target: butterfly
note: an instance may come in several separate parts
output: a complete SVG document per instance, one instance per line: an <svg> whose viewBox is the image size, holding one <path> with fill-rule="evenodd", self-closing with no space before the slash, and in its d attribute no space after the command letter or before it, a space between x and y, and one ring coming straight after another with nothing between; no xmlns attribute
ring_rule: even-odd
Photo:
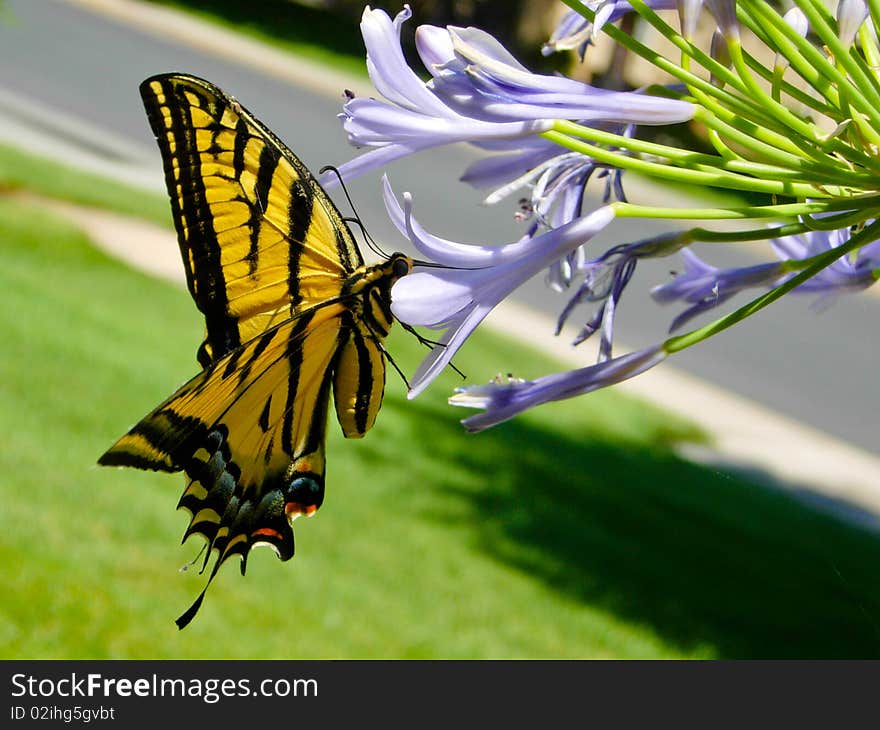
<svg viewBox="0 0 880 730"><path fill-rule="evenodd" d="M129 430L100 458L98 463L185 474L186 485L178 505L191 515L183 540L196 533L206 540L205 570L213 553L217 555L204 590L176 623L182 629L194 618L219 567L233 555L240 555L242 575L251 548L268 544L283 562L294 556L293 519L316 512L324 499L325 441L331 390L338 420L346 438L361 438L373 425L384 394L386 353L382 344L393 323L389 291L396 280L412 271L413 260L397 252L379 264L366 266L346 221L305 165L266 127L234 99L206 80L177 73L149 77L140 86L141 96L164 161L165 180L190 294L205 318L206 334L196 356L202 370Z"/></svg>

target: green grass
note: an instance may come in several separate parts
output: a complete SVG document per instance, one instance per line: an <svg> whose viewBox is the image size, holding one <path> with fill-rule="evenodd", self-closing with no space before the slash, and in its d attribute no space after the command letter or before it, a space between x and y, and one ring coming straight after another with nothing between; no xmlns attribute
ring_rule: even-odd
<svg viewBox="0 0 880 730"><path fill-rule="evenodd" d="M104 177L50 161L14 147L0 143L0 193L29 192L92 207L98 207L167 226L173 225L167 198L163 195L146 192L140 188L123 184L117 181L109 181Z"/></svg>
<svg viewBox="0 0 880 730"><path fill-rule="evenodd" d="M265 43L358 76L366 76L365 51L357 20L326 10L304 6L290 0L261 0L258 10L252 3L244 3L239 0L149 0L155 4L169 6L189 13Z"/></svg>
<svg viewBox="0 0 880 730"><path fill-rule="evenodd" d="M345 441L331 423L326 504L316 517L296 523L297 556L283 565L268 551L255 551L244 579L232 565L220 572L195 623L180 633L172 621L200 592L205 576L176 570L196 554L197 545L178 546L187 518L173 510L183 478L93 466L112 441L193 372L202 326L185 291L148 278L97 252L77 230L34 207L0 198L0 328L6 336L0 364L0 477L3 499L0 550L5 595L0 604L0 658L611 657L875 657L880 655L880 585L876 577L880 540L814 512L784 495L682 460L669 451L672 443L699 437L692 428L645 404L608 392L545 407L480 435L465 435L444 399L457 381L448 373L424 396L410 403L393 374L377 425L364 441ZM474 337L456 361L461 369L480 377L515 366L526 377L555 366L503 339L485 335ZM398 332L389 345L403 368L411 372L422 353L410 337Z"/></svg>

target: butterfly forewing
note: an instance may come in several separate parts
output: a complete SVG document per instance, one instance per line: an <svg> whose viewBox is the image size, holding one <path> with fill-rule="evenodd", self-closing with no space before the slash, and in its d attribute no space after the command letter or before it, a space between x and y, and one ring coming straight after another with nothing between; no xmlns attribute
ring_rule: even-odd
<svg viewBox="0 0 880 730"><path fill-rule="evenodd" d="M162 75L145 80L140 89L151 126L163 155L167 187L191 294L206 318L207 336L201 356L202 365L243 343L280 319L338 295L345 278L363 263L350 232L335 207L306 168L291 151L241 105L209 82L186 75Z"/></svg>

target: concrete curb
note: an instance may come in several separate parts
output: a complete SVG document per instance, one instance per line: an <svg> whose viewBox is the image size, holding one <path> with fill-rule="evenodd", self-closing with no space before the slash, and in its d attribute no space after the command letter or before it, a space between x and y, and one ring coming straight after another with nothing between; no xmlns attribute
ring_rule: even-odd
<svg viewBox="0 0 880 730"><path fill-rule="evenodd" d="M343 91L348 88L360 96L374 93L369 79L341 72L277 48L273 48L262 43L172 8L131 0L60 0L129 24L144 32L165 40L173 39L185 45L225 59L230 59L270 75L331 98L341 100Z"/></svg>

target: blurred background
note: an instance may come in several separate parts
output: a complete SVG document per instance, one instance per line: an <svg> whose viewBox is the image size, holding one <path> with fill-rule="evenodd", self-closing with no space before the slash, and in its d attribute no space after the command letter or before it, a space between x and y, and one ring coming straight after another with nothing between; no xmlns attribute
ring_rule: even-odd
<svg viewBox="0 0 880 730"><path fill-rule="evenodd" d="M450 373L413 403L392 375L376 429L361 443L345 442L330 424L327 501L317 517L297 523L297 556L287 565L257 550L243 579L229 566L219 574L195 623L179 634L173 622L202 588L204 576L178 570L199 548L177 545L187 520L173 513L183 478L93 467L96 458L127 428L193 373L202 326L180 279L160 159L136 90L141 80L156 73L182 71L206 77L238 98L314 169L352 156L337 120L344 88L371 95L357 23L363 6L355 2L62 0L5 0L0 7L0 272L6 345L0 355L0 481L6 499L0 555L7 591L0 603L0 655L7 657L859 657L880 655L876 471L866 478L783 477L764 461L733 463L710 456L720 434L648 400L613 391L546 407L478 436L465 435L445 398L460 381ZM709 398L695 383L722 387L727 395L772 411L811 437L777 444L784 462L807 462L816 442L846 464L875 464L878 403L875 326L880 300L868 293L816 313L806 300L789 297L738 328L677 357L674 366L695 384L678 398L692 413L728 410L730 400ZM414 2L410 33L420 23L477 25L498 35L527 66L548 73L562 70L615 88L646 83L639 66L615 62L614 48L597 47L585 66L567 54L546 58L538 51L566 7L554 1ZM515 240L522 229L510 210L486 207L457 179L476 155L454 147L396 163L389 172L396 191L412 190L418 219L444 238L494 243ZM521 344L525 331L490 332L473 339L456 363L474 382L511 370L526 378L567 366ZM641 347L661 339L674 312L654 306L646 292L678 263L642 266L619 313L617 332L628 347ZM389 250L406 247L388 223L375 174L349 185L363 223ZM536 279L517 294L518 304L550 320L565 302ZM111 244L166 272L171 280L156 279L102 252ZM411 373L423 352L399 332L390 343L397 363ZM656 229L621 221L606 232L599 245L645 237ZM675 203L686 193L635 185L634 190ZM711 258L719 266L755 262L753 253Z"/></svg>

